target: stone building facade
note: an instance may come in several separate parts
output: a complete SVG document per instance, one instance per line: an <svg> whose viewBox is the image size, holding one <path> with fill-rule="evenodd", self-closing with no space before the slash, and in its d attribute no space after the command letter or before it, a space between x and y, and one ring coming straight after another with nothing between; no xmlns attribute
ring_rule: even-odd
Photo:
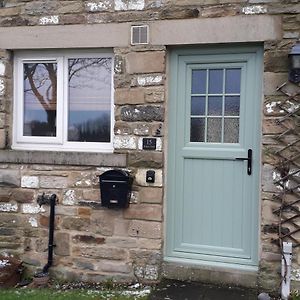
<svg viewBox="0 0 300 300"><path fill-rule="evenodd" d="M276 88L288 81L288 54L300 37L300 5L298 0L103 0L94 1L74 0L53 1L31 0L1 0L0 5L0 149L0 180L2 184L0 192L0 252L18 255L31 271L43 266L47 258L48 206L39 207L36 201L38 195L55 193L59 200L56 211L55 240L55 261L51 271L54 276L67 280L102 281L111 278L118 281L156 281L163 276L175 278L213 281L253 286L257 284L267 289L278 289L280 278L281 254L277 243L279 218L271 212L280 205L273 198L282 190L273 183L280 174L275 169L276 159L269 151L279 145L275 138L286 129L277 122L282 116L284 111L276 105L287 96ZM168 238L167 220L173 212L168 208L169 194L167 166L171 169L169 152L172 147L176 147L169 135L172 97L172 69L170 59L173 49L183 48L204 49L207 45L211 48L254 46L263 50L263 60L259 73L264 78L257 83L260 114L258 120L259 154L256 159L258 192L255 197L257 202L257 224L253 227L257 232L256 252L258 258L253 268L213 263L185 259L168 261L165 248ZM24 112L18 112L21 104L17 99L20 91L18 79L19 73L17 58L29 56L28 64L32 63L33 52L46 57L46 61L56 59L56 53L71 53L74 50L78 58L85 51L93 53L109 52L113 60L113 97L111 149L107 151L85 148L79 150L59 148L51 149L52 145L41 146L40 142L26 142L23 135L18 141L18 119ZM111 210L101 206L98 176L111 168L126 169L134 178L130 205L128 209ZM130 39L131 27L135 25L147 25L149 30L149 43L132 45ZM299 281L300 263L296 247L293 262L293 280ZM143 150L144 137L156 138L155 150ZM284 91L293 95L299 91L299 86L288 82ZM146 170L155 170L155 183L146 182ZM299 105L299 98L294 98L285 104L292 110Z"/></svg>

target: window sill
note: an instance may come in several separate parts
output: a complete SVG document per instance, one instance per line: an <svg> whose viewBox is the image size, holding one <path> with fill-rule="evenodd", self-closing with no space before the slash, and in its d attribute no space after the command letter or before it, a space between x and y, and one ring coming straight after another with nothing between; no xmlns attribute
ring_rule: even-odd
<svg viewBox="0 0 300 300"><path fill-rule="evenodd" d="M126 154L102 153L80 152L72 152L38 151L16 150L0 150L0 163L30 164L64 165L94 166L103 167L126 167Z"/></svg>

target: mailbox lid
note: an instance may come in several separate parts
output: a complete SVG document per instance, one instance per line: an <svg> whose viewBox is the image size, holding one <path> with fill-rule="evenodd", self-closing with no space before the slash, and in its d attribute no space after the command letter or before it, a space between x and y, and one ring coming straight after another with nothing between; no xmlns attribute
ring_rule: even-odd
<svg viewBox="0 0 300 300"><path fill-rule="evenodd" d="M112 181L119 182L124 182L124 181L130 184L132 183L132 178L133 177L129 176L128 172L127 172L123 170L110 170L105 172L99 176L100 182L114 182Z"/></svg>

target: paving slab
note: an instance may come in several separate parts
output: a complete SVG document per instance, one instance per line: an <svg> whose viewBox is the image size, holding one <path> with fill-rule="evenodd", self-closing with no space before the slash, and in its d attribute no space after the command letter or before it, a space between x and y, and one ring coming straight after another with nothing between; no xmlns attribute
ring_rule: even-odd
<svg viewBox="0 0 300 300"><path fill-rule="evenodd" d="M249 289L245 289L236 287L224 286L215 286L207 284L192 282L187 282L168 280L163 280L157 287L150 295L149 300L242 300L257 300L257 291Z"/></svg>

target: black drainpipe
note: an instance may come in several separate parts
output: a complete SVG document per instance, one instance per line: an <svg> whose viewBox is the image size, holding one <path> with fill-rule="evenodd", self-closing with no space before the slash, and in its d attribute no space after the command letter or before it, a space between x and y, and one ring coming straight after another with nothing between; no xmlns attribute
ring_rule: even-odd
<svg viewBox="0 0 300 300"><path fill-rule="evenodd" d="M53 248L55 247L54 242L54 231L55 211L55 207L57 199L57 195L55 194L50 195L52 196L46 196L44 193L43 195L37 197L37 202L40 206L40 207L44 204L46 204L50 205L49 227L49 231L48 250L48 261L46 265L43 268L42 272L35 275L35 277L39 277L48 276L48 271L51 266L52 266L53 260Z"/></svg>

